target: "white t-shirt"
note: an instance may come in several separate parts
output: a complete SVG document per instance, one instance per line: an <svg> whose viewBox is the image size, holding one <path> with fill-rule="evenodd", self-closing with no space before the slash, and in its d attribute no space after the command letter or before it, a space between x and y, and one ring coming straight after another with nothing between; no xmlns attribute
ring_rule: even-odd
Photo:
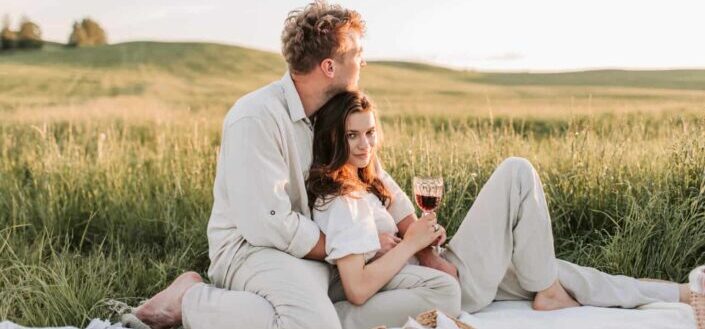
<svg viewBox="0 0 705 329"><path fill-rule="evenodd" d="M395 220L377 197L369 192L356 192L351 195L343 196L337 196L320 209L313 209L313 219L326 236L326 261L335 265L337 260L351 254L363 254L365 261L369 261L381 247L379 241L379 233L386 233L394 234L398 232Z"/></svg>

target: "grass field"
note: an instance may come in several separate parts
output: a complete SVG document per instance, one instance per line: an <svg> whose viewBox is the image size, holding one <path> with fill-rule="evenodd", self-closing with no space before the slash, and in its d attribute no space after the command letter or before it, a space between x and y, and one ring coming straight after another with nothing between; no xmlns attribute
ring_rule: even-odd
<svg viewBox="0 0 705 329"><path fill-rule="evenodd" d="M236 98L282 76L286 67L278 55L224 45L139 42L93 48L67 49L51 46L39 52L0 55L0 317L31 326L58 325L86 325L89 318L113 316L105 300L115 298L132 304L156 292L183 270L205 271L208 265L205 231L212 200L212 186L223 116ZM526 157L536 165L549 199L558 257L618 274L684 281L691 267L705 262L705 71L606 71L553 74L514 74L462 72L413 63L376 62L363 69L362 87L374 98L381 112L385 136L382 158L388 170L408 192L413 174L443 174L447 187L439 217L452 234L492 170L503 158L513 155Z"/></svg>

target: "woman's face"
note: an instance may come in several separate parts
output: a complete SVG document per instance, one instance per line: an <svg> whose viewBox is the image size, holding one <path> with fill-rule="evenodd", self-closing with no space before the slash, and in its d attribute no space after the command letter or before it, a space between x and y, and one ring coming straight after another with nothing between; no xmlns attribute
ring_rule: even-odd
<svg viewBox="0 0 705 329"><path fill-rule="evenodd" d="M374 152L377 141L375 116L371 110L366 112L355 112L349 115L346 121L346 137L349 147L349 155L347 164L356 168L363 168L368 165Z"/></svg>

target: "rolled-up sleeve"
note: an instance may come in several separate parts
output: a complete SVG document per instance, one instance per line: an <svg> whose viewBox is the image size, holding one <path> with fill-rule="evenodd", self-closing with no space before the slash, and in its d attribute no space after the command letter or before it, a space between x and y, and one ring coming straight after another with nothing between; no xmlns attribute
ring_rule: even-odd
<svg viewBox="0 0 705 329"><path fill-rule="evenodd" d="M226 164L223 168L227 191L227 202L236 225L246 241L254 246L269 247L275 248L300 258L309 253L317 243L320 233L318 226L308 217L293 210L288 189L289 183L289 169L282 151L281 142L276 125L256 117L243 117L224 127L221 149L221 160Z"/></svg>
<svg viewBox="0 0 705 329"><path fill-rule="evenodd" d="M389 191L392 197L392 200L387 209L396 223L398 223L409 215L415 212L413 204L407 195L387 172L380 167L382 166L378 163L376 168L380 179L385 186Z"/></svg>

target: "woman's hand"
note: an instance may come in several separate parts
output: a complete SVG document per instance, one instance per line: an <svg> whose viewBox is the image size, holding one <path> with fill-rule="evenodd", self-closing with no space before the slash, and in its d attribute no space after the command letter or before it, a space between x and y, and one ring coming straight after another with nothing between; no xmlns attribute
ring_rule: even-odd
<svg viewBox="0 0 705 329"><path fill-rule="evenodd" d="M396 234L384 233L379 233L379 240L381 248L372 259L373 260L381 257L396 246L402 240Z"/></svg>
<svg viewBox="0 0 705 329"><path fill-rule="evenodd" d="M447 235L445 228L439 224L439 231L443 233L441 235L435 242L434 240L434 245L439 246L440 246L446 241Z"/></svg>
<svg viewBox="0 0 705 329"><path fill-rule="evenodd" d="M441 237L445 233L437 223L436 217L435 213L429 213L410 225L405 234L404 239L418 251L428 246Z"/></svg>

